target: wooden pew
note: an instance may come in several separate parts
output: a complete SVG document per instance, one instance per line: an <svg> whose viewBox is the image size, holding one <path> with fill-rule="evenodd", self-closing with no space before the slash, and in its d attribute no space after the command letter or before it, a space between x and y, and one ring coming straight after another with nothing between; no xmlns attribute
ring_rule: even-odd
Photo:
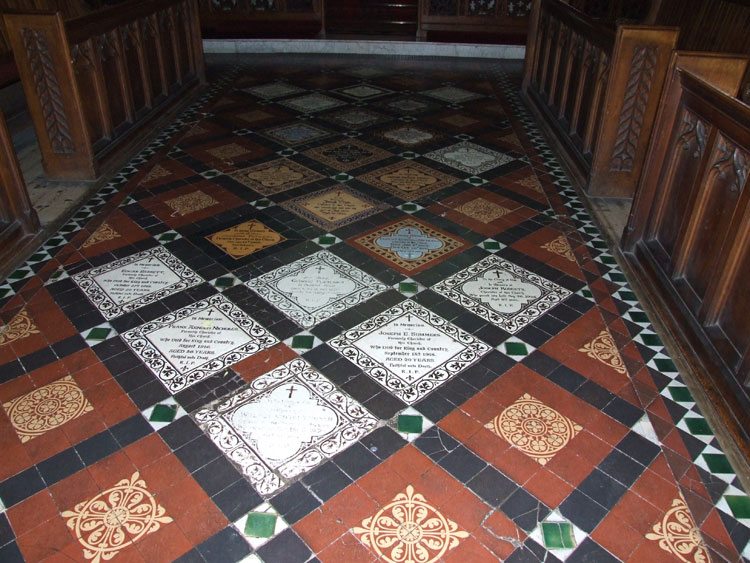
<svg viewBox="0 0 750 563"><path fill-rule="evenodd" d="M636 25L612 26L589 17L559 0L535 0L532 10L522 89L522 94L575 182L592 196L631 197L639 177L668 63L679 33L677 28Z"/></svg>
<svg viewBox="0 0 750 563"><path fill-rule="evenodd" d="M249 37L262 38L278 37L285 38L313 38L324 34L323 0L199 0L199 9L201 29L205 38L245 38Z"/></svg>
<svg viewBox="0 0 750 563"><path fill-rule="evenodd" d="M2 111L0 111L0 270L3 270L15 254L40 231L40 225L36 211L32 207L8 129ZM5 271L3 276L10 272Z"/></svg>
<svg viewBox="0 0 750 563"><path fill-rule="evenodd" d="M33 14L29 13L5 14L5 21L42 155L43 166L47 177L58 179L94 180L115 165L149 133L154 119L186 102L192 93L205 82L204 62L195 0L152 0L127 3L64 22L60 13Z"/></svg>
<svg viewBox="0 0 750 563"><path fill-rule="evenodd" d="M650 302L710 401L718 411L746 460L750 459L750 259L750 106L736 99L749 60L747 56L677 52L673 58L643 169L620 249L631 276Z"/></svg>

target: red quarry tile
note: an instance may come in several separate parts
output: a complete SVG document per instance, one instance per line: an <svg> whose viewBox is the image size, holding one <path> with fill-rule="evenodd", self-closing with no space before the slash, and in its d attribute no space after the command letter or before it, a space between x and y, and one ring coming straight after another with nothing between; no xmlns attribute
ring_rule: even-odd
<svg viewBox="0 0 750 563"><path fill-rule="evenodd" d="M714 507L712 502L704 498L703 496L696 494L690 490L682 488L681 492L690 511L697 526L701 527L708 516Z"/></svg>
<svg viewBox="0 0 750 563"><path fill-rule="evenodd" d="M329 512L337 518L346 529L360 525L363 519L373 515L378 509L379 504L384 505L391 501L396 493L382 501L378 499L373 500L369 494L369 490L360 487L361 478L357 483L349 486L340 493L328 501L324 506L324 510Z"/></svg>
<svg viewBox="0 0 750 563"><path fill-rule="evenodd" d="M4 403L33 391L36 387L32 379L27 375L23 375L0 385L0 402Z"/></svg>
<svg viewBox="0 0 750 563"><path fill-rule="evenodd" d="M87 501L97 495L101 489L91 475L88 470L84 469L61 481L48 488L60 512L73 509L76 504Z"/></svg>
<svg viewBox="0 0 750 563"><path fill-rule="evenodd" d="M674 475L663 453L659 453L655 459L651 463L648 469L649 469L667 481L674 482Z"/></svg>
<svg viewBox="0 0 750 563"><path fill-rule="evenodd" d="M413 479L421 475L434 466L433 462L413 445L408 445L387 461L391 461L393 470L400 474L405 479Z"/></svg>
<svg viewBox="0 0 750 563"><path fill-rule="evenodd" d="M72 444L63 430L61 426L35 437L23 444L28 456L34 463L38 463L72 446Z"/></svg>
<svg viewBox="0 0 750 563"><path fill-rule="evenodd" d="M80 359L81 363L70 365L66 364L70 371L74 380L78 383L82 390L87 391L107 382L114 380L108 369L102 364L98 363L94 363L87 365L87 358L81 355ZM73 369L80 364L80 369Z"/></svg>
<svg viewBox="0 0 750 563"><path fill-rule="evenodd" d="M462 442L466 442L468 440L483 427L479 422L457 409L452 412L446 417L439 422L438 426L449 433L453 437Z"/></svg>
<svg viewBox="0 0 750 563"><path fill-rule="evenodd" d="M700 531L707 545L709 546L727 560L736 560L739 556L720 516L714 507L700 527Z"/></svg>
<svg viewBox="0 0 750 563"><path fill-rule="evenodd" d="M456 495L463 486L440 467L436 465L431 470L419 477L410 481L416 492L423 495L428 503L436 507L440 507L449 499Z"/></svg>
<svg viewBox="0 0 750 563"><path fill-rule="evenodd" d="M682 490L688 490L694 494L702 497L713 505L713 502L700 476L697 471L695 466L691 466L679 481L679 484Z"/></svg>
<svg viewBox="0 0 750 563"><path fill-rule="evenodd" d="M101 419L99 414L94 410L85 413L65 423L60 428L65 434L71 444L77 444L105 430L106 426Z"/></svg>
<svg viewBox="0 0 750 563"><path fill-rule="evenodd" d="M109 427L111 427L139 413L140 412L129 397L124 392L120 396L109 402L107 404L102 413L105 424Z"/></svg>
<svg viewBox="0 0 750 563"><path fill-rule="evenodd" d="M89 375L85 375L82 382L76 376L77 372L92 366L101 366L100 369L106 370L92 350L87 348L87 349L80 351L65 357L61 360L68 370L84 389L98 381L97 377L104 377L101 375L96 376L94 381L85 383L85 388L83 383Z"/></svg>
<svg viewBox="0 0 750 563"><path fill-rule="evenodd" d="M495 434L487 428L482 428L463 444L484 460L489 463L496 465L498 459L502 456L512 447L509 442Z"/></svg>
<svg viewBox="0 0 750 563"><path fill-rule="evenodd" d="M631 527L643 535L649 531L653 525L662 515L662 511L639 495L628 490L610 513L625 522Z"/></svg>
<svg viewBox="0 0 750 563"><path fill-rule="evenodd" d="M69 374L69 372L65 365L62 361L58 360L48 365L33 371L29 373L29 377L33 382L35 387L41 387L61 378Z"/></svg>
<svg viewBox="0 0 750 563"><path fill-rule="evenodd" d="M156 497L157 499L164 507L169 515L178 515L189 512L194 507L199 505L208 500L207 495L192 477L188 476L181 480L173 481L173 486L162 490ZM148 481L146 481L147 487L149 486Z"/></svg>
<svg viewBox="0 0 750 563"><path fill-rule="evenodd" d="M650 469L647 469L636 482L632 485L630 490L634 493L639 495L664 513L670 507L672 502L679 495L679 490L674 481L668 481L663 479Z"/></svg>
<svg viewBox="0 0 750 563"><path fill-rule="evenodd" d="M318 553L318 559L323 563L332 563L351 562L364 563L376 561L376 555L366 547L352 534L346 534L338 539L324 550Z"/></svg>
<svg viewBox="0 0 750 563"><path fill-rule="evenodd" d="M7 510L7 515L16 536L23 535L41 523L45 522L50 519L59 517L59 510L50 494L48 490L44 490L13 506Z"/></svg>
<svg viewBox="0 0 750 563"><path fill-rule="evenodd" d="M188 551L193 547L192 543L186 539L177 524L173 523L162 524L160 528L155 532L146 535L135 542L135 546L142 556L144 560L150 563L167 563L173 561Z"/></svg>
<svg viewBox="0 0 750 563"><path fill-rule="evenodd" d="M547 506L554 509L573 491L574 487L570 484L557 477L554 473L542 467L529 481L525 483L524 488Z"/></svg>
<svg viewBox="0 0 750 563"><path fill-rule="evenodd" d="M646 540L641 542L628 559L628 563L641 563L650 561L654 562L669 561L674 561L675 557L668 552L660 548L658 541L650 540Z"/></svg>
<svg viewBox="0 0 750 563"><path fill-rule="evenodd" d="M448 501L437 507L442 515L456 522L460 528L472 534L479 528L493 510L493 508L482 501L468 489L462 488L459 492L448 500Z"/></svg>
<svg viewBox="0 0 750 563"><path fill-rule="evenodd" d="M159 459L157 463L152 463L144 467L140 468L140 474L147 484L149 491L153 494L157 494L170 487L173 483L181 481L190 475L176 456L170 454Z"/></svg>
<svg viewBox="0 0 750 563"><path fill-rule="evenodd" d="M515 448L511 447L502 454L493 464L497 468L517 483L523 485L528 481L542 468L541 464L529 456Z"/></svg>
<svg viewBox="0 0 750 563"><path fill-rule="evenodd" d="M545 466L545 468L555 474L566 482L574 486L578 486L594 468L594 464L577 454L569 448L564 448L554 456Z"/></svg>
<svg viewBox="0 0 750 563"><path fill-rule="evenodd" d="M25 561L29 563L43 560L63 550L75 541L69 530L60 517L56 517L45 521L28 533L22 535L17 538L17 544L23 555Z"/></svg>
<svg viewBox="0 0 750 563"><path fill-rule="evenodd" d="M178 514L168 514L174 518L186 539L194 545L198 545L202 542L211 537L226 527L229 523L226 518L210 499L196 505L187 512ZM157 502L159 498L157 495Z"/></svg>
<svg viewBox="0 0 750 563"><path fill-rule="evenodd" d="M293 526L298 535L302 538L315 553L321 552L338 538L347 532L348 528L342 524L337 516L325 506L321 509L317 509L298 522Z"/></svg>
<svg viewBox="0 0 750 563"><path fill-rule="evenodd" d="M137 469L126 455L122 451L118 451L88 467L88 470L93 478L100 488L104 490L113 486L118 482L124 479L130 479Z"/></svg>
<svg viewBox="0 0 750 563"><path fill-rule="evenodd" d="M597 527L590 536L605 549L617 557L622 560L627 560L630 555L637 547L641 542L646 541L643 535L615 516L609 514Z"/></svg>
<svg viewBox="0 0 750 563"><path fill-rule="evenodd" d="M509 519L499 511L495 511L483 524L483 529L477 530L476 535L477 539L495 554L495 555L504 560L524 541L526 537L525 533L521 530Z"/></svg>
<svg viewBox="0 0 750 563"><path fill-rule="evenodd" d="M380 505L386 504L391 500L409 484L410 480L400 474L388 469L388 465L382 464L357 481L357 485L370 497Z"/></svg>
<svg viewBox="0 0 750 563"><path fill-rule="evenodd" d="M147 436L125 447L123 451L130 459L136 467L143 468L157 461L172 452L163 440L159 434L155 433Z"/></svg>
<svg viewBox="0 0 750 563"><path fill-rule="evenodd" d="M588 461L591 465L596 466L612 451L613 445L609 444L585 430L579 433L570 443L568 447L580 456Z"/></svg>
<svg viewBox="0 0 750 563"><path fill-rule="evenodd" d="M252 355L232 366L232 369L240 375L244 381L248 382L278 367L284 363L297 357L296 353L284 343L280 343L272 347Z"/></svg>
<svg viewBox="0 0 750 563"><path fill-rule="evenodd" d="M117 209L106 216L106 221L99 220L88 225L85 232L78 233L83 236L77 237L73 241L80 250L81 255L88 258L129 245L150 237L149 233L140 227L121 210Z"/></svg>
<svg viewBox="0 0 750 563"><path fill-rule="evenodd" d="M443 561L457 563L463 563L467 561L474 563L495 563L497 560L493 553L480 544L476 539L471 537L461 540L457 547L447 552Z"/></svg>
<svg viewBox="0 0 750 563"><path fill-rule="evenodd" d="M484 393L483 392L476 395L459 407L462 411L481 423L485 423L502 411L503 407Z"/></svg>
<svg viewBox="0 0 750 563"><path fill-rule="evenodd" d="M690 455L676 426L670 433L661 440L663 446L668 448L682 456L690 460Z"/></svg>

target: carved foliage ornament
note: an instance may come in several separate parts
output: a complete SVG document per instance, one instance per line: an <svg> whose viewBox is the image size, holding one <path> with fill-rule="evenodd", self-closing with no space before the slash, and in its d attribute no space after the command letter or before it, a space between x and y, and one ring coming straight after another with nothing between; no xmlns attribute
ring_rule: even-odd
<svg viewBox="0 0 750 563"><path fill-rule="evenodd" d="M612 171L630 172L633 168L635 155L638 145L653 79L658 47L635 46L629 77L622 105L610 167Z"/></svg>
<svg viewBox="0 0 750 563"><path fill-rule="evenodd" d="M75 152L71 135L58 80L50 52L49 44L45 32L26 28L21 28L21 36L32 74L35 89L53 153L64 154Z"/></svg>
<svg viewBox="0 0 750 563"><path fill-rule="evenodd" d="M719 135L717 149L720 154L712 167L720 179L725 180L730 169L734 173L733 181L729 187L730 192L737 193L741 193L750 171L750 159L747 153L726 139L723 135Z"/></svg>
<svg viewBox="0 0 750 563"><path fill-rule="evenodd" d="M694 140L696 144L693 154L693 158L698 159L702 157L705 147L708 133L706 124L689 111L685 111L682 121L682 127L678 141L682 143L684 150L689 150Z"/></svg>

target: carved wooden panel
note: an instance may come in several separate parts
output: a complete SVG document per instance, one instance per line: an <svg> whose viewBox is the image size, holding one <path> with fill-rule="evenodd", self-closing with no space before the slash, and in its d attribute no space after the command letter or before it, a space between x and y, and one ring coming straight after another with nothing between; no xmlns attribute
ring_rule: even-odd
<svg viewBox="0 0 750 563"><path fill-rule="evenodd" d="M34 86L42 111L47 132L54 152L60 154L70 153L74 151L74 147L67 116L65 110L57 74L52 60L48 41L44 32L24 27L21 31L21 36L34 80Z"/></svg>

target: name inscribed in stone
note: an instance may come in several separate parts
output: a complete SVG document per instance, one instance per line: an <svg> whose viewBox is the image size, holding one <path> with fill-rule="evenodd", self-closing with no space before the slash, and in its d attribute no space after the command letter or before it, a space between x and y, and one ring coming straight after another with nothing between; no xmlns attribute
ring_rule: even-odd
<svg viewBox="0 0 750 563"><path fill-rule="evenodd" d="M284 237L257 220L251 220L210 235L205 238L234 258L238 259L279 243L285 239Z"/></svg>

